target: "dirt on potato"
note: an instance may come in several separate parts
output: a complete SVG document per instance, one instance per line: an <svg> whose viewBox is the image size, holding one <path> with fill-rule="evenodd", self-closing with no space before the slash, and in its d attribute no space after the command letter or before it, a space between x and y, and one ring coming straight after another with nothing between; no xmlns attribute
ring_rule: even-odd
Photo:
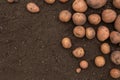
<svg viewBox="0 0 120 80"><path fill-rule="evenodd" d="M7 2L4 0L0 0L0 80L115 80L110 77L109 72L113 67L120 69L120 67L115 65L110 60L110 55L103 55L100 50L99 48L101 44L96 38L89 40L86 38L81 39L74 37L73 33L72 31L75 26L71 20L69 23L63 23L58 19L59 12L66 9L74 13L71 6L73 0L68 0L70 1L64 4L61 3L57 0L56 1L53 5L49 5L42 0L20 0L16 3L11 4ZM85 13L87 16L93 13L97 13L99 14L106 8L111 8L115 10L118 14L120 14L120 10L114 8L112 4L112 0L108 0L108 3L103 7L99 9L95 10L91 8L88 8L88 11ZM34 14L32 14L26 10L26 4L31 1L36 3L40 8L41 9L40 13ZM83 47L85 50L87 55L86 55L81 59L77 59L73 56L71 52L78 47ZM60 41L61 43L62 38L67 36L71 38L73 43L72 49L67 50L62 47ZM104 56L106 60L106 65L102 68L97 68L94 63L94 58L100 55ZM76 68L79 67L79 62L84 59L86 59L89 63L89 67L86 71L81 71L78 75L75 71ZM109 24L104 23L102 22L98 25L95 26L90 24L88 22L83 26L88 27L92 27L96 30L101 25L109 26L107 27L112 31L114 30L113 23ZM104 42L110 43L111 49L111 51L118 50L120 50L120 46L111 44L109 39ZM118 80L120 79L115 79Z"/></svg>

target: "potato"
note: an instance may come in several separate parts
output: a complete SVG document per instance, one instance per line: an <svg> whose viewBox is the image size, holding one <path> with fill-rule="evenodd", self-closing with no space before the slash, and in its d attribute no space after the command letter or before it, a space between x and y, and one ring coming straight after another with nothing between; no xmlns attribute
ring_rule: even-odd
<svg viewBox="0 0 120 80"><path fill-rule="evenodd" d="M87 9L88 8L86 3L85 0L74 0L73 4L72 5L73 10L77 12L85 12Z"/></svg>
<svg viewBox="0 0 120 80"><path fill-rule="evenodd" d="M109 54L110 52L110 45L107 43L103 43L100 48L101 52L104 54Z"/></svg>
<svg viewBox="0 0 120 80"><path fill-rule="evenodd" d="M7 0L7 2L11 3L18 2L18 0Z"/></svg>
<svg viewBox="0 0 120 80"><path fill-rule="evenodd" d="M65 22L71 21L70 20L72 15L70 11L66 10L62 10L59 15L59 17L60 21Z"/></svg>
<svg viewBox="0 0 120 80"><path fill-rule="evenodd" d="M89 23L94 24L92 25L96 25L100 23L101 21L101 17L97 14L92 14L88 16L88 19Z"/></svg>
<svg viewBox="0 0 120 80"><path fill-rule="evenodd" d="M120 0L113 0L113 3L114 7L118 8L119 10L120 8Z"/></svg>
<svg viewBox="0 0 120 80"><path fill-rule="evenodd" d="M74 13L72 17L73 21L73 23L76 25L80 25L78 26L85 24L86 20L87 20L86 17L84 13Z"/></svg>
<svg viewBox="0 0 120 80"><path fill-rule="evenodd" d="M77 26L73 29L73 33L76 37L80 38L83 38L85 35L85 28L82 26Z"/></svg>
<svg viewBox="0 0 120 80"><path fill-rule="evenodd" d="M95 9L97 9L103 7L107 2L107 0L86 0L87 4L91 7Z"/></svg>
<svg viewBox="0 0 120 80"><path fill-rule="evenodd" d="M37 13L41 10L40 9L35 3L31 2L29 2L26 7L29 12L33 13Z"/></svg>
<svg viewBox="0 0 120 80"><path fill-rule="evenodd" d="M59 0L60 2L65 3L69 1L70 0Z"/></svg>
<svg viewBox="0 0 120 80"><path fill-rule="evenodd" d="M119 33L120 31L120 15L118 15L117 19L116 19L114 24L115 28Z"/></svg>
<svg viewBox="0 0 120 80"><path fill-rule="evenodd" d="M80 73L81 72L81 68L76 68L76 73Z"/></svg>
<svg viewBox="0 0 120 80"><path fill-rule="evenodd" d="M120 51L116 51L112 52L111 56L111 60L114 64L119 65L120 65Z"/></svg>
<svg viewBox="0 0 120 80"><path fill-rule="evenodd" d="M88 63L86 60L82 60L79 65L81 65L79 66L83 69L87 69L89 64Z"/></svg>
<svg viewBox="0 0 120 80"><path fill-rule="evenodd" d="M66 37L62 39L62 46L65 48L71 48L72 46L71 39L67 37Z"/></svg>
<svg viewBox="0 0 120 80"><path fill-rule="evenodd" d="M120 33L116 31L112 31L110 34L110 39L113 44L117 44L120 43Z"/></svg>
<svg viewBox="0 0 120 80"><path fill-rule="evenodd" d="M73 50L72 54L73 52L73 54L76 58L80 58L84 56L85 53L83 48L81 47L76 48L75 50Z"/></svg>
<svg viewBox="0 0 120 80"><path fill-rule="evenodd" d="M105 64L105 58L102 56L97 56L95 59L95 63L97 67L103 67Z"/></svg>
<svg viewBox="0 0 120 80"><path fill-rule="evenodd" d="M56 0L44 0L46 3L51 4L55 3Z"/></svg>
<svg viewBox="0 0 120 80"><path fill-rule="evenodd" d="M86 28L86 37L89 39L93 39L94 38L96 33L95 34L95 30L91 27L87 27L89 28Z"/></svg>
<svg viewBox="0 0 120 80"><path fill-rule="evenodd" d="M104 41L109 38L109 33L110 35L109 30L106 26L100 26L98 29L97 33L97 37L99 41Z"/></svg>
<svg viewBox="0 0 120 80"><path fill-rule="evenodd" d="M110 9L105 9L102 13L102 20L106 23L110 23L114 22L117 16L117 14L114 10Z"/></svg>
<svg viewBox="0 0 120 80"><path fill-rule="evenodd" d="M110 73L111 77L115 79L120 78L120 70L115 68L111 69Z"/></svg>

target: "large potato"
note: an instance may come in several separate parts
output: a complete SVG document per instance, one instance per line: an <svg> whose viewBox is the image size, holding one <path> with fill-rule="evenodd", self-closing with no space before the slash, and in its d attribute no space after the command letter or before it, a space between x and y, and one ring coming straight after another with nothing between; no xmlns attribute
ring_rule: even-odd
<svg viewBox="0 0 120 80"><path fill-rule="evenodd" d="M114 25L116 30L120 32L120 16L119 14L116 20Z"/></svg>
<svg viewBox="0 0 120 80"><path fill-rule="evenodd" d="M98 29L97 33L97 37L99 41L104 41L109 38L109 33L110 35L109 30L106 26L100 26Z"/></svg>
<svg viewBox="0 0 120 80"><path fill-rule="evenodd" d="M113 44L117 44L120 43L120 33L116 31L112 31L110 35L110 39Z"/></svg>
<svg viewBox="0 0 120 80"><path fill-rule="evenodd" d="M102 7L106 4L107 0L86 0L88 5L93 8L96 9L101 8Z"/></svg>
<svg viewBox="0 0 120 80"><path fill-rule="evenodd" d="M113 4L116 8L120 9L120 0L113 0Z"/></svg>
<svg viewBox="0 0 120 80"><path fill-rule="evenodd" d="M85 24L85 23L87 19L84 13L74 13L72 17L73 21L74 24L77 25L81 25Z"/></svg>
<svg viewBox="0 0 120 80"><path fill-rule="evenodd" d="M113 53L112 51L111 58L112 62L117 65L120 65L120 51L114 51Z"/></svg>
<svg viewBox="0 0 120 80"><path fill-rule="evenodd" d="M107 23L111 23L114 22L117 16L117 14L114 10L110 9L105 9L104 11L103 9L102 16L102 20Z"/></svg>
<svg viewBox="0 0 120 80"><path fill-rule="evenodd" d="M85 0L75 0L72 5L74 11L75 10L77 12L85 12L87 9L88 8L86 3Z"/></svg>

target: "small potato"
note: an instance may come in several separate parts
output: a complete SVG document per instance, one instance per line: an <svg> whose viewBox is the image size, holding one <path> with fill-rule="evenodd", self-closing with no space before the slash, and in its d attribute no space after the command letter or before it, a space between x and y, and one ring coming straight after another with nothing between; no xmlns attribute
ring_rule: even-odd
<svg viewBox="0 0 120 80"><path fill-rule="evenodd" d="M110 39L113 44L117 44L120 43L120 33L116 31L112 31L110 34Z"/></svg>
<svg viewBox="0 0 120 80"><path fill-rule="evenodd" d="M114 24L115 28L119 33L120 31L120 15L118 15L117 19L116 19Z"/></svg>
<svg viewBox="0 0 120 80"><path fill-rule="evenodd" d="M80 38L83 38L85 35L85 28L82 26L77 26L73 29L73 33L76 37Z"/></svg>
<svg viewBox="0 0 120 80"><path fill-rule="evenodd" d="M86 3L85 0L74 0L73 4L72 5L74 11L79 12L85 12L87 9L88 8Z"/></svg>
<svg viewBox="0 0 120 80"><path fill-rule="evenodd" d="M120 78L120 70L115 68L111 69L110 73L111 77L115 79Z"/></svg>
<svg viewBox="0 0 120 80"><path fill-rule="evenodd" d="M114 10L110 9L107 9L103 11L102 14L102 20L106 23L110 23L114 22L117 16L117 14Z"/></svg>
<svg viewBox="0 0 120 80"><path fill-rule="evenodd" d="M72 46L71 39L67 37L66 37L62 39L62 46L65 48L71 48Z"/></svg>
<svg viewBox="0 0 120 80"><path fill-rule="evenodd" d="M29 2L26 7L29 12L33 13L37 13L41 10L40 9L35 3L31 2Z"/></svg>
<svg viewBox="0 0 120 80"><path fill-rule="evenodd" d="M100 48L102 53L105 54L109 54L110 52L110 45L107 43L103 43Z"/></svg>
<svg viewBox="0 0 120 80"><path fill-rule="evenodd" d="M73 21L74 24L77 25L81 25L85 24L86 20L87 20L85 14L81 13L74 13L72 17Z"/></svg>
<svg viewBox="0 0 120 80"><path fill-rule="evenodd" d="M120 0L113 0L113 3L114 7L118 8L119 10L120 8Z"/></svg>
<svg viewBox="0 0 120 80"><path fill-rule="evenodd" d="M117 65L120 65L120 51L114 51L113 53L112 51L111 58L112 62Z"/></svg>
<svg viewBox="0 0 120 80"><path fill-rule="evenodd" d="M72 15L71 12L70 12L67 10L62 10L59 15L59 17L60 21L65 22L71 21L70 20Z"/></svg>
<svg viewBox="0 0 120 80"><path fill-rule="evenodd" d="M87 27L89 28L86 28L86 37L89 39L93 39L94 38L96 33L95 34L95 30L91 27Z"/></svg>
<svg viewBox="0 0 120 80"><path fill-rule="evenodd" d="M86 60L82 60L79 65L81 65L79 66L83 69L87 69L89 64L88 63Z"/></svg>
<svg viewBox="0 0 120 80"><path fill-rule="evenodd" d="M101 21L101 17L97 14L92 14L88 16L88 20L91 24L96 25L100 23Z"/></svg>
<svg viewBox="0 0 120 80"><path fill-rule="evenodd" d="M99 41L104 41L109 38L109 33L110 35L109 30L106 26L100 26L98 29L97 33L97 37Z"/></svg>
<svg viewBox="0 0 120 80"><path fill-rule="evenodd" d="M46 3L51 4L55 3L55 0L45 0Z"/></svg>
<svg viewBox="0 0 120 80"><path fill-rule="evenodd" d="M18 0L7 0L8 3L11 3L18 2Z"/></svg>
<svg viewBox="0 0 120 80"><path fill-rule="evenodd" d="M81 68L76 68L76 73L80 73L81 72Z"/></svg>
<svg viewBox="0 0 120 80"><path fill-rule="evenodd" d="M80 58L84 56L85 52L83 48L81 47L76 48L75 50L73 50L72 54L73 52L73 54L76 58Z"/></svg>
<svg viewBox="0 0 120 80"><path fill-rule="evenodd" d="M97 67L103 67L105 64L105 58L102 56L97 56L95 59L95 63Z"/></svg>
<svg viewBox="0 0 120 80"><path fill-rule="evenodd" d="M70 0L59 0L60 2L65 3L69 1Z"/></svg>
<svg viewBox="0 0 120 80"><path fill-rule="evenodd" d="M86 0L88 5L93 8L96 9L103 7L107 2L107 0Z"/></svg>

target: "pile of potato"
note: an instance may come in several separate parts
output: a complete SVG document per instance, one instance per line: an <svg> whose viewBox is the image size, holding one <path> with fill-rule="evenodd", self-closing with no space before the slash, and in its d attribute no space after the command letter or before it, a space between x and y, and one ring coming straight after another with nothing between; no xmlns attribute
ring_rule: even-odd
<svg viewBox="0 0 120 80"><path fill-rule="evenodd" d="M111 43L116 44L120 44L120 16L119 14L117 15L116 11L109 8L104 10L103 10L101 14L96 14L98 13L91 14L87 16L85 14L88 8L88 6L94 9L95 10L102 7L106 5L107 1L108 0L74 0L72 6L72 7L75 12L72 16L72 13L70 11L66 10L62 10L59 14L59 19L60 21L65 23L70 21L72 18L73 23L76 25L73 30L73 32L74 36L81 39L85 37L90 40L96 37L100 42L104 42L100 45L100 49L102 53L106 55L111 53L111 61L115 64L119 66L120 66L120 51L115 51L111 52L111 48L109 44L110 43L105 43L106 40L110 39ZM95 27L87 27L86 29L84 25L87 21L87 19L89 23L96 26L100 24L102 20L105 23L109 24L114 23L114 26L115 30L110 32L109 28L108 28L109 26L102 25L98 26L98 28L96 32L94 28ZM80 58L84 57L85 53L85 50L81 47L77 47L79 48L74 49L72 53L74 57L79 58ZM105 66L106 62L105 58L102 56L97 56L94 61L97 67L101 67ZM68 49L72 47L72 40L68 37L64 37L62 40L62 45L63 47ZM82 60L79 65L81 66L78 68L76 68L76 72L79 73L80 73L82 69L87 69L89 64L88 65L88 61L84 60ZM120 78L120 69L118 69L114 68L110 70L110 74L112 78ZM120 9L120 0L113 0L113 3L114 7Z"/></svg>
<svg viewBox="0 0 120 80"><path fill-rule="evenodd" d="M100 47L101 52L106 55L111 53L111 54L110 58L113 63L119 66L120 66L120 51L115 51L111 52L111 49L109 44L104 42L109 39L110 39L111 43L116 44L120 44L120 14L117 14L115 10L110 9L110 8L103 10L101 14L96 14L98 13L91 14L88 16L85 15L86 10L87 12L88 7L93 8L95 10L101 8L106 5L107 1L108 0L74 0L72 6L72 7L75 12L74 14L67 10L62 10L59 14L59 19L60 21L65 23L70 21L72 18L73 23L76 25L73 31L74 36L81 39L85 37L90 40L96 37L101 42L103 42ZM93 25L99 25L101 22L102 21L105 23L110 23L108 24L114 23L114 26L115 30L110 32L109 28L108 28L109 26L102 25L98 27L97 31L92 27L87 27L86 29L84 25L87 21L87 19L89 23ZM36 13L40 12L40 8L39 7L36 3L32 2L28 2L30 3L26 4L26 8L28 11L32 13ZM78 48L74 49L72 53L74 57L79 58L81 58L85 56L85 50L81 47L76 47ZM106 62L104 57L102 56L97 56L94 61L97 67L104 67ZM72 40L68 37L64 37L61 42L62 46L67 49L71 48L72 46ZM80 73L82 69L87 69L89 65L88 61L86 60L81 60L79 64L80 67L76 68L76 72L79 73ZM114 68L110 70L110 74L112 78L116 78L114 79L120 78L120 69ZM113 0L113 6L118 9L120 9L120 0ZM44 0L47 4L51 4L55 3L56 0ZM10 3L14 3L19 1L18 0L6 0ZM58 0L62 3L65 3L69 1L70 0Z"/></svg>

